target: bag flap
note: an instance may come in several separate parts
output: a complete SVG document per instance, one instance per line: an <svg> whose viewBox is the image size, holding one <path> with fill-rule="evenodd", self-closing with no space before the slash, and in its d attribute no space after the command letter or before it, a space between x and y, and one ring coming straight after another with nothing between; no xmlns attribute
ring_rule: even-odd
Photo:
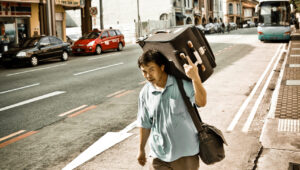
<svg viewBox="0 0 300 170"><path fill-rule="evenodd" d="M208 128L221 138L224 144L226 144L228 147L228 145L222 132L222 131L213 126L203 123L205 124L201 125L205 128Z"/></svg>

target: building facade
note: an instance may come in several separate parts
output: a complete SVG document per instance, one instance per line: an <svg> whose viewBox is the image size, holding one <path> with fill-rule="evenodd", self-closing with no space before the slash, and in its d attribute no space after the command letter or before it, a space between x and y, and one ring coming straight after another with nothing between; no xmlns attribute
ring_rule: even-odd
<svg viewBox="0 0 300 170"><path fill-rule="evenodd" d="M103 22L104 28L114 27L120 29L124 33L126 42L127 41L135 42L136 37L143 36L149 33L154 30L189 24L201 24L203 19L201 18L205 18L204 6L204 0L163 0L165 1L157 0L125 0L115 0L113 1L103 1ZM93 28L100 28L100 18L99 13L93 21ZM209 13L208 18L213 19L213 1L221 2L221 0L211 0ZM91 5L99 8L99 0L93 0ZM223 13L217 12L217 17Z"/></svg>
<svg viewBox="0 0 300 170"><path fill-rule="evenodd" d="M258 17L257 16L255 13L255 6L259 3L255 0L227 0L223 8L224 14L224 20L226 23L233 22L239 25L240 25L246 21L251 21L256 22Z"/></svg>
<svg viewBox="0 0 300 170"><path fill-rule="evenodd" d="M18 45L21 40L26 38L41 35L53 35L58 37L65 41L66 41L66 33L65 29L66 27L65 12L67 9L78 8L82 7L82 1L78 0L0 0L0 41L8 36L9 42L9 47L11 46Z"/></svg>

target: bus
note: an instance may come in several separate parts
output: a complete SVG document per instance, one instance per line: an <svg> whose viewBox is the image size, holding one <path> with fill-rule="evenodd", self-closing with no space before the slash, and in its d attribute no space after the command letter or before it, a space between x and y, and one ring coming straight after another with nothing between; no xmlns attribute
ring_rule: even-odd
<svg viewBox="0 0 300 170"><path fill-rule="evenodd" d="M258 39L262 41L267 40L285 40L289 41L290 40L291 30L290 24L291 12L291 7L289 1L290 0L260 0L259 3L256 8L256 12L258 12L258 29L257 27L258 35Z"/></svg>

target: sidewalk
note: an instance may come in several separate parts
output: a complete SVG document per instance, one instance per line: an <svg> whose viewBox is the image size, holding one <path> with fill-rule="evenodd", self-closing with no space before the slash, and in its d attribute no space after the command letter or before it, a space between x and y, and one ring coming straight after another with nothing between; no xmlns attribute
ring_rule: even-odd
<svg viewBox="0 0 300 170"><path fill-rule="evenodd" d="M278 85L279 93L275 98L278 101L274 103L274 112L269 114L260 139L263 146L263 150L258 160L257 167L258 170L264 170L268 169L277 170L300 170L300 32L298 29L292 36L289 46L288 55L283 64L283 70L281 72L282 79L279 83L280 87Z"/></svg>
<svg viewBox="0 0 300 170"><path fill-rule="evenodd" d="M201 163L200 168L202 170L212 169L213 170L241 170L245 169L270 170L294 170L291 163L295 163L294 167L300 163L300 77L300 32L297 32L292 35L292 40L289 45L288 54L283 64L279 79L273 95L271 108L267 118L259 141L254 137L250 137L245 134L237 132L231 133L230 136L224 133L226 139L232 142L226 148L226 159L219 163L212 166L208 166ZM76 168L78 170L119 170L123 169L130 170L148 170L148 165L141 167L137 162L136 158L137 154L139 137L137 128L132 128L115 135L132 135L123 141L117 144ZM251 160L252 162L245 166L243 160ZM235 140L238 136L239 141ZM146 148L148 154L149 148Z"/></svg>

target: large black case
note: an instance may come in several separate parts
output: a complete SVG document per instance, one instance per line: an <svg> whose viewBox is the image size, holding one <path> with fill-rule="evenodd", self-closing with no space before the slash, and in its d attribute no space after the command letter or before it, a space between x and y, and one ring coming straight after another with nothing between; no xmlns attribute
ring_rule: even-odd
<svg viewBox="0 0 300 170"><path fill-rule="evenodd" d="M166 30L158 31L151 35L145 38L138 41L139 45L143 48L143 51L146 51L150 49L155 49L159 51L167 57L170 62L169 69L167 72L175 76L183 79L190 80L185 74L183 66L186 61L180 54L183 53L189 56L193 62L199 61L191 50L188 44L189 40L193 44L194 48L200 55L202 65L198 63L199 74L203 83L206 80L211 76L213 72L213 68L216 67L215 58L213 53L202 31L194 26L187 26L185 27L172 28Z"/></svg>

